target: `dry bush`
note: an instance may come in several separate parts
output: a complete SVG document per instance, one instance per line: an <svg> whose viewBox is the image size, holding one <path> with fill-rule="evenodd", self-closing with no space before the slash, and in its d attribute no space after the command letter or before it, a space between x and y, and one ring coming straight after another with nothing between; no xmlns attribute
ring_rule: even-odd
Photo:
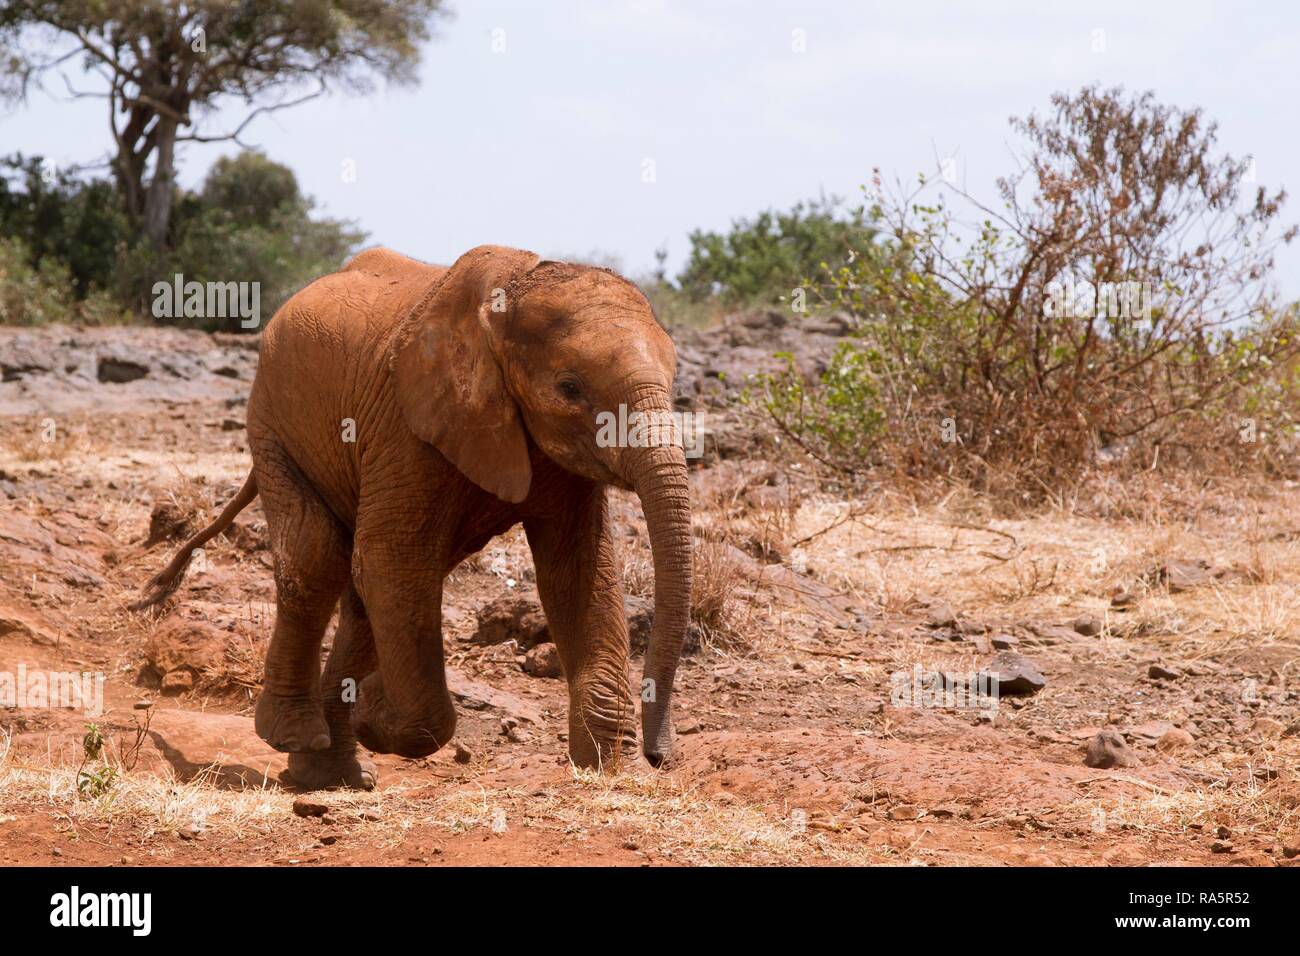
<svg viewBox="0 0 1300 956"><path fill-rule="evenodd" d="M1292 475L1296 470L1296 408L1300 406L1300 309L1279 303L1270 278L1275 250L1298 233L1278 222L1285 194L1251 186L1249 160L1216 153L1216 128L1197 110L1182 111L1124 91L1086 88L1074 96L1056 95L1049 116L1012 121L1029 146L1015 173L998 181L1000 204L991 208L947 180L888 191L876 177L873 216L885 239L863 247L849 264L822 277L819 292L828 305L856 316L856 328L815 381L805 378L790 355L785 372L761 378L758 399L782 437L850 485L887 478L957 481L997 497L1037 502L1068 491L1091 470L1107 468L1123 474L1194 469L1202 473Z"/></svg>
<svg viewBox="0 0 1300 956"><path fill-rule="evenodd" d="M725 542L697 538L693 553L693 582L690 614L692 626L698 629L703 646L730 651L750 649L755 643L746 628L747 618L742 612L738 591L745 579L744 570L736 561L732 547Z"/></svg>

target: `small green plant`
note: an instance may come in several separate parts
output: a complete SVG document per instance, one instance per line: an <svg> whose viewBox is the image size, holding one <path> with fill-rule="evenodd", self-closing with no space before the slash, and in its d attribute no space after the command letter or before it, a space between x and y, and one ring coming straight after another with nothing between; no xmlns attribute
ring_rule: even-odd
<svg viewBox="0 0 1300 956"><path fill-rule="evenodd" d="M77 773L77 787L79 798L97 799L111 790L116 780L116 770L105 762L97 769L89 770L86 765L101 761L106 741L97 725L90 722L82 742L83 758Z"/></svg>

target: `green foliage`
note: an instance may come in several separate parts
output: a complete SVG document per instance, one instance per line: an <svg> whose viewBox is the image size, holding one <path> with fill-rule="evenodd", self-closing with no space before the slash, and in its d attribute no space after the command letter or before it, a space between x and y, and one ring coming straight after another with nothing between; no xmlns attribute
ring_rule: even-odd
<svg viewBox="0 0 1300 956"><path fill-rule="evenodd" d="M153 283L180 272L186 280L260 282L261 309L268 317L299 288L321 275L338 268L365 236L345 221L312 217L313 203L301 194L293 171L256 152L243 152L236 157L219 161L208 175L200 193L189 198L178 210L175 249L163 259L147 256L139 290L151 289ZM232 331L238 323L230 319Z"/></svg>
<svg viewBox="0 0 1300 956"><path fill-rule="evenodd" d="M78 769L76 783L79 797L94 799L100 798L109 792L116 781L117 775L116 769L106 763L96 769L87 769L87 765L100 760L105 746L105 740L97 724L89 723L82 742L83 750L82 761Z"/></svg>
<svg viewBox="0 0 1300 956"><path fill-rule="evenodd" d="M302 194L292 170L252 151L216 162L197 193L178 193L169 249L155 251L123 216L111 181L81 180L63 173L53 177L39 158L10 157L0 163L8 175L0 179L0 321L15 325L75 320L99 325L122 320L125 312L149 316L154 283L182 274L187 281L260 282L260 307L268 316L296 290L318 276L338 268L365 236L348 222L313 215L313 202ZM223 320L235 331L238 321L217 319L199 322L204 328L218 328Z"/></svg>
<svg viewBox="0 0 1300 956"><path fill-rule="evenodd" d="M81 180L66 171L56 171L39 157L24 158L20 153L0 159L0 236L18 239L27 251L30 264L37 269L44 263L57 262L67 269L72 295L78 300L87 298L94 289L105 289L112 283L117 252L133 238L112 182L104 179Z"/></svg>
<svg viewBox="0 0 1300 956"><path fill-rule="evenodd" d="M0 238L0 323L23 326L41 325L46 323L68 321L73 313L70 291L71 283L67 268L56 260L46 258L38 268L31 264L32 255L20 238Z"/></svg>
<svg viewBox="0 0 1300 956"><path fill-rule="evenodd" d="M738 219L727 233L695 231L690 234L691 251L687 264L677 279L682 290L696 302L715 297L725 306L772 305L789 298L794 288L826 268L840 266L853 256L870 253L875 230L861 207L843 212L837 199L824 199L796 204L789 212L763 211L752 219Z"/></svg>

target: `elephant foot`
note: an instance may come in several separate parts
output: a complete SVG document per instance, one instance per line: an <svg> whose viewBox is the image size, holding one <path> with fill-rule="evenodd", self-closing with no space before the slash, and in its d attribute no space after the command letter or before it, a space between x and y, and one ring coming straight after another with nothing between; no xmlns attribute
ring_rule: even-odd
<svg viewBox="0 0 1300 956"><path fill-rule="evenodd" d="M305 789L314 790L334 788L346 788L371 791L377 786L378 770L372 761L360 758L354 753L291 753L288 762L288 774L294 783Z"/></svg>
<svg viewBox="0 0 1300 956"><path fill-rule="evenodd" d="M315 697L283 697L264 690L258 701L255 713L255 729L259 736L276 750L289 753L301 753L327 750L331 744L331 737L321 704Z"/></svg>
<svg viewBox="0 0 1300 956"><path fill-rule="evenodd" d="M389 753L413 759L427 756L435 752L451 739L456 725L456 715L449 696L443 691L443 702L433 702L427 712L405 714L393 708L384 693L382 682L378 674L372 674L361 683L358 702L351 712L351 727L357 739L369 750L376 753Z"/></svg>

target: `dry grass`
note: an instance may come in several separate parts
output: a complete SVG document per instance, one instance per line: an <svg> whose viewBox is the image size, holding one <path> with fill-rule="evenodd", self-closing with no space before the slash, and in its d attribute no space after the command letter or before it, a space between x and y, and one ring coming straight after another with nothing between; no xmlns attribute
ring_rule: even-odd
<svg viewBox="0 0 1300 956"><path fill-rule="evenodd" d="M866 846L846 846L805 827L797 815L778 815L723 795L712 799L670 777L640 769L613 774L573 769L569 782L541 791L467 784L429 797L427 786L397 785L371 793L337 791L319 795L341 825L359 824L364 810L366 839L377 847L401 847L416 831L455 834L478 830L487 835L520 828L549 831L582 840L603 834L676 863L699 865L744 865L809 863L864 864L874 860ZM28 812L40 806L57 816L61 828L74 835L81 828L131 825L146 839L188 831L210 837L245 840L254 835L274 836L287 853L307 852L318 836L292 814L293 795L272 786L234 790L218 788L205 773L183 783L166 774L122 771L106 793L92 799L77 796L75 768L23 766L9 756L8 740L0 740L0 812Z"/></svg>

